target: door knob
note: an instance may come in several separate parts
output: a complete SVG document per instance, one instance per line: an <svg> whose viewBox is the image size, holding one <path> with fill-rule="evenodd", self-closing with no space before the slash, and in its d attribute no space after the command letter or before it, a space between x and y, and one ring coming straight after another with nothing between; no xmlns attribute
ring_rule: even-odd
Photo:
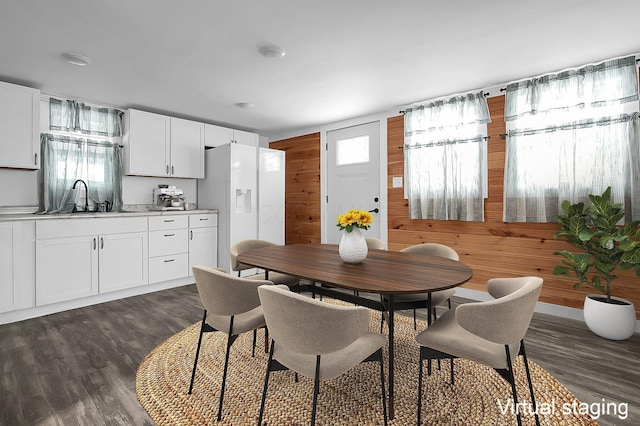
<svg viewBox="0 0 640 426"><path fill-rule="evenodd" d="M372 210L367 211L370 212L377 213L380 211L378 210L380 209L376 208Z"/></svg>

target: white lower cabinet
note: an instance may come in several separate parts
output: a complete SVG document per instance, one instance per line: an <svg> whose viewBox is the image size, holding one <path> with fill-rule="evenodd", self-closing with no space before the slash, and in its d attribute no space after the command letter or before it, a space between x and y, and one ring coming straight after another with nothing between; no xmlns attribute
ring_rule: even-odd
<svg viewBox="0 0 640 426"><path fill-rule="evenodd" d="M69 219L37 222L36 227L36 306L75 299L146 284L148 283L148 239L146 218L111 218L109 219Z"/></svg>
<svg viewBox="0 0 640 426"><path fill-rule="evenodd" d="M17 308L18 300L18 286L20 285L21 255L22 250L21 237L22 224L18 222L14 223L0 223L0 312L6 312Z"/></svg>
<svg viewBox="0 0 640 426"><path fill-rule="evenodd" d="M218 213L206 213L204 214L194 214L189 216L189 275L193 276L192 267L198 265L213 268L217 267L218 216Z"/></svg>
<svg viewBox="0 0 640 426"><path fill-rule="evenodd" d="M137 232L139 233L113 234L100 236L99 265L99 289L100 293L134 287L148 283L148 269L147 265L148 253L148 243L147 232Z"/></svg>
<svg viewBox="0 0 640 426"><path fill-rule="evenodd" d="M194 213L133 216L59 218L0 222L0 321L29 318L30 313L55 312L72 306L82 306L85 300L87 304L119 297L117 291L134 289L122 294L128 295L146 291L135 287L153 284L182 285L192 283L192 266L199 265L215 268L217 264L218 232L217 213Z"/></svg>
<svg viewBox="0 0 640 426"><path fill-rule="evenodd" d="M42 240L36 240L36 305L39 306L98 294L98 261L97 236L81 236L79 237L57 238Z"/></svg>

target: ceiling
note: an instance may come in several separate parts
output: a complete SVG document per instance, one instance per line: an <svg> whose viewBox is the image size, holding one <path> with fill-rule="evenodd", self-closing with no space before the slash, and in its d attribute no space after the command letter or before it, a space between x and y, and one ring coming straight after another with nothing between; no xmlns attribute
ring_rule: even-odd
<svg viewBox="0 0 640 426"><path fill-rule="evenodd" d="M75 0L1 0L0 11L0 80L39 88L43 93L121 108L135 108L254 131L266 136L281 135L353 118L391 110L420 101L493 86L528 77L640 52L640 0L540 0L533 2L458 0L427 1L421 0L324 0L320 1L254 0L221 1L205 0L121 0L99 1ZM92 62L84 68L67 63L60 55L68 51L88 56ZM262 57L258 48L271 43L282 47L287 54L280 59ZM253 108L239 108L236 103L253 103Z"/></svg>

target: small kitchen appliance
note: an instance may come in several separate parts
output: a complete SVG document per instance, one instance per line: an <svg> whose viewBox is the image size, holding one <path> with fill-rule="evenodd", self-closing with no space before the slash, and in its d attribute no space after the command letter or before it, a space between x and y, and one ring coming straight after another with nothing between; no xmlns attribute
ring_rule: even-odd
<svg viewBox="0 0 640 426"><path fill-rule="evenodd" d="M159 185L158 188L153 188L153 203L154 209L166 211L175 210L184 210L185 206L183 190L175 187L176 186Z"/></svg>

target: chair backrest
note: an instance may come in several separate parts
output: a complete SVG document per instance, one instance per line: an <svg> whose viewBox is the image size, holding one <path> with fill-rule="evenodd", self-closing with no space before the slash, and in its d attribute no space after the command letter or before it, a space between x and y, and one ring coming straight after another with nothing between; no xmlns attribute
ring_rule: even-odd
<svg viewBox="0 0 640 426"><path fill-rule="evenodd" d="M214 269L201 266L193 266L193 271L198 291L203 305L207 312L211 314L227 316L240 314L251 310L261 305L257 290L260 285L273 284L269 281L248 279L232 276L219 269Z"/></svg>
<svg viewBox="0 0 640 426"><path fill-rule="evenodd" d="M255 249L272 246L276 244L267 241L261 240L255 240L246 240L240 241L233 245L230 249L230 266L232 271L239 271L254 268L254 266L243 264L237 261L237 256L240 254L250 250Z"/></svg>
<svg viewBox="0 0 640 426"><path fill-rule="evenodd" d="M367 244L368 249L374 249L385 250L385 245L383 241L379 239L375 238L365 238L365 240Z"/></svg>
<svg viewBox="0 0 640 426"><path fill-rule="evenodd" d="M363 307L334 305L307 297L275 286L261 286L258 291L262 306L267 327L276 344L294 352L310 355L320 355L334 352L348 346L368 331L370 316L368 309Z"/></svg>
<svg viewBox="0 0 640 426"><path fill-rule="evenodd" d="M464 329L485 339L499 344L516 345L523 339L532 318L536 303L542 288L543 280L538 277L520 277L516 278L500 278L489 280L488 284L491 294L502 295L497 300L464 304L457 307L455 313L458 322Z"/></svg>
<svg viewBox="0 0 640 426"><path fill-rule="evenodd" d="M436 243L423 243L410 246L400 250L402 252L406 252L418 254L422 254L428 256L434 256L446 258L453 260L459 260L459 256L456 251L449 247L445 245Z"/></svg>

